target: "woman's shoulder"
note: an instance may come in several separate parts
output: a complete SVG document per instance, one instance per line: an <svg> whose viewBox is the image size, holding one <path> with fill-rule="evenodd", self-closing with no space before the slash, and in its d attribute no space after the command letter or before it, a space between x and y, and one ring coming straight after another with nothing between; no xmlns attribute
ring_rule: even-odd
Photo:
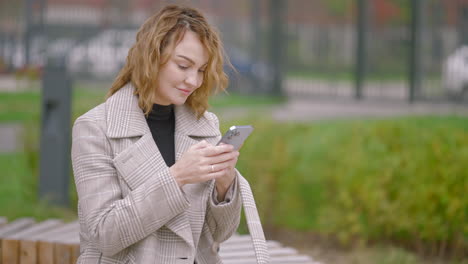
<svg viewBox="0 0 468 264"><path fill-rule="evenodd" d="M182 120L182 123L186 123L188 124L200 126L200 125L209 124L210 126L217 127L218 123L219 123L218 118L215 114L206 110L205 111L201 116L197 117L197 113L190 107L187 104L176 106L176 116L178 116L178 120Z"/></svg>
<svg viewBox="0 0 468 264"><path fill-rule="evenodd" d="M97 106L91 109L77 118L75 121L75 124L82 122L95 122L99 123L101 122L105 122L106 119L105 114L105 103L102 103Z"/></svg>
<svg viewBox="0 0 468 264"><path fill-rule="evenodd" d="M79 137L84 133L86 134L93 133L96 135L101 133L104 135L107 127L106 123L105 112L105 104L101 104L96 106L77 118L74 123L72 133L72 138Z"/></svg>
<svg viewBox="0 0 468 264"><path fill-rule="evenodd" d="M219 123L219 121L217 115L212 112L206 111L205 111L204 115L202 116L206 119L211 122L215 123Z"/></svg>
<svg viewBox="0 0 468 264"><path fill-rule="evenodd" d="M218 117L214 113L207 111L206 110L203 116L205 116L204 117L210 125L213 130L217 133L219 133L219 121Z"/></svg>

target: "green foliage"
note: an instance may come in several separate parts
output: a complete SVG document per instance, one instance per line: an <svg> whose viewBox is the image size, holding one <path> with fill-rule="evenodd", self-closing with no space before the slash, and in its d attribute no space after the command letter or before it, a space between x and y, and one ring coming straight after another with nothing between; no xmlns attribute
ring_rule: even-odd
<svg viewBox="0 0 468 264"><path fill-rule="evenodd" d="M28 121L35 120L39 119L40 107L40 96L39 92L33 92L30 91L26 92L17 92L13 93L9 92L0 92L0 122L19 121Z"/></svg>
<svg viewBox="0 0 468 264"><path fill-rule="evenodd" d="M464 238L468 233L467 218L468 202L464 194L468 188L468 129L455 122L432 123L431 120L402 120L394 122L382 121L370 126L357 125L348 131L348 137L332 155L336 163L327 170L327 185L331 187L329 205L324 217L330 231L341 230L339 234L343 242L347 242L355 236L371 239L388 239L400 241L412 241L415 247L420 243L464 247L468 246Z"/></svg>
<svg viewBox="0 0 468 264"><path fill-rule="evenodd" d="M343 244L349 244L357 239L367 241L396 241L412 247L435 249L439 252L455 251L452 254L459 254L468 248L467 238L468 232L468 199L465 194L468 187L468 119L454 117L393 119L377 121L340 121L309 124L282 124L255 120L235 122L241 124L252 123L255 127L255 131L243 147L238 164L239 168L253 186L262 218L268 227L283 227L336 235Z"/></svg>
<svg viewBox="0 0 468 264"><path fill-rule="evenodd" d="M38 81L41 75L41 70L40 68L32 67L25 67L15 72L15 76L17 80L22 79L32 81Z"/></svg>
<svg viewBox="0 0 468 264"><path fill-rule="evenodd" d="M71 220L76 218L76 214L74 211L64 208L53 207L47 204L46 201L40 201L37 199L38 177L37 171L32 170L29 164L30 160L27 153L15 153L13 154L0 154L0 167L3 171L0 175L0 214L11 220L21 217L33 217L39 221L49 218L59 218L67 220Z"/></svg>

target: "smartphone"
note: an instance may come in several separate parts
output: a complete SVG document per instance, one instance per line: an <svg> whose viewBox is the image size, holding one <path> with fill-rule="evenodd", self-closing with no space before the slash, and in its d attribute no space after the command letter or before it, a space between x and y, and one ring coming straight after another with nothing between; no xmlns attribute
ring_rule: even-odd
<svg viewBox="0 0 468 264"><path fill-rule="evenodd" d="M216 144L218 145L222 143L233 145L235 150L239 150L241 146L242 146L244 142L251 133L253 131L253 127L250 125L246 125L244 126L234 126L230 127L228 131L224 134L220 141Z"/></svg>

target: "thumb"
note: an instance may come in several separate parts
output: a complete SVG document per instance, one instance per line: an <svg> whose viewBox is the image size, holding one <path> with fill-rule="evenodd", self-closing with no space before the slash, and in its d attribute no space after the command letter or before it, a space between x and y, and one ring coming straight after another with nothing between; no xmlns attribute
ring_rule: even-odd
<svg viewBox="0 0 468 264"><path fill-rule="evenodd" d="M198 149L203 148L209 146L209 143L205 140L203 140L194 145L195 148Z"/></svg>

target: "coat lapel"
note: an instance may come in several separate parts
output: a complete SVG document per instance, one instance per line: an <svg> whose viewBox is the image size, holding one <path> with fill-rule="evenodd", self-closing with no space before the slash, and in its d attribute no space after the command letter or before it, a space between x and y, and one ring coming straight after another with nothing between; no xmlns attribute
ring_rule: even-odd
<svg viewBox="0 0 468 264"><path fill-rule="evenodd" d="M125 161L132 159L132 162L122 162L126 164L121 170L130 172L139 166L150 163L155 165L156 169L166 165L153 139L142 110L138 105L138 98L134 93L134 87L129 83L114 94L106 102L107 137L115 139L120 138L124 138L141 137L136 142L117 155L116 159L121 159ZM193 111L185 105L175 106L175 133L174 137L175 145L176 161L180 158L183 153L192 145L196 143L202 138L219 136L219 130L213 127L212 123L204 116L198 120ZM166 223L166 227L182 238L190 245L194 247L193 235L186 212L184 212ZM132 190L145 183L153 174L148 173L135 175L126 178L127 183Z"/></svg>
<svg viewBox="0 0 468 264"><path fill-rule="evenodd" d="M151 132L150 131L145 118L143 112L138 105L138 97L134 93L134 87L129 83L106 100L106 110L107 114L106 118L107 124L107 136L110 138L124 138L142 136Z"/></svg>

